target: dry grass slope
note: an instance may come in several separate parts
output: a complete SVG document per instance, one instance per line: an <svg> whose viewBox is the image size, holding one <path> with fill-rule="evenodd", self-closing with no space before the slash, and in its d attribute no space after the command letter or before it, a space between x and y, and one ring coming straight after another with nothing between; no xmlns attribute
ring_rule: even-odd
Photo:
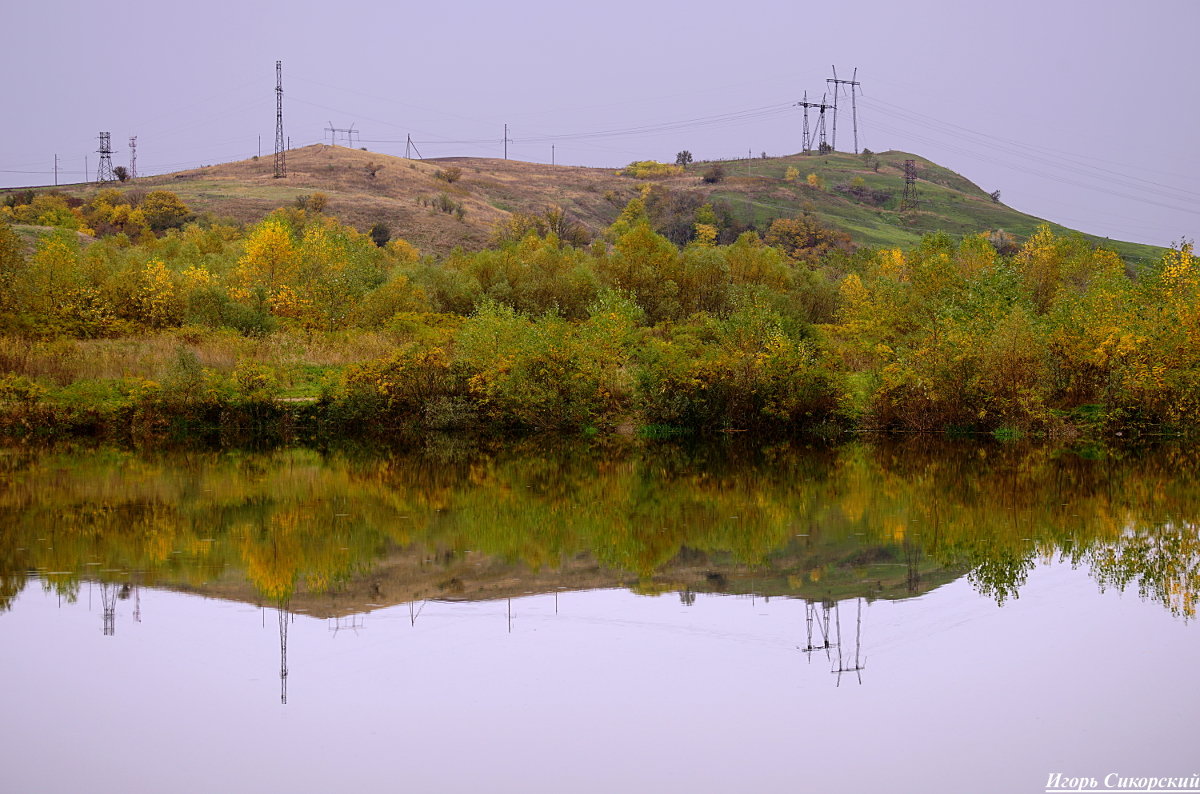
<svg viewBox="0 0 1200 794"><path fill-rule="evenodd" d="M516 211L537 213L554 204L595 233L609 225L645 182L610 170L481 158L409 159L338 146L316 144L288 152L286 179L273 179L273 159L268 156L141 179L120 189L167 189L176 193L195 210L244 223L256 222L277 207L293 205L298 197L320 191L328 197L327 212L364 230L378 221L425 252L445 253L458 246L471 250L487 246L495 224ZM726 203L738 218L765 228L772 219L809 213L849 233L858 244L909 247L927 232L944 231L958 236L1002 228L1022 240L1045 221L992 201L986 192L969 180L926 159L891 150L868 158L851 154L797 155L724 162L725 177L713 185L700 179L711 163L694 163L682 174L653 180L668 189ZM917 160L921 206L918 212L899 213L897 206L903 187L903 160ZM1159 257L1161 248L1117 241L1103 241L1129 261L1147 261ZM837 189L857 179L869 190L892 192L893 199L876 205ZM86 198L98 188L88 185L64 189ZM437 177L451 167L462 172L453 183ZM815 173L825 187L813 188L805 180ZM436 200L448 209L461 204L462 213L436 208ZM790 168L799 173L799 179L786 180Z"/></svg>

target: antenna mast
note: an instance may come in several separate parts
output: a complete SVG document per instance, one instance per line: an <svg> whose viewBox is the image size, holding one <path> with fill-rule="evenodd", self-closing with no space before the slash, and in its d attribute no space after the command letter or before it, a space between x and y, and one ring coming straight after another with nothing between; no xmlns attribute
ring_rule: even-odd
<svg viewBox="0 0 1200 794"><path fill-rule="evenodd" d="M129 179L133 180L137 178L136 155L136 148L137 136L130 136L129 139L130 161L129 170Z"/></svg>
<svg viewBox="0 0 1200 794"><path fill-rule="evenodd" d="M277 84L275 89L277 102L277 119L274 164L274 178L286 178L286 158L285 139L283 129L283 105L282 72L281 61L277 60L276 67Z"/></svg>

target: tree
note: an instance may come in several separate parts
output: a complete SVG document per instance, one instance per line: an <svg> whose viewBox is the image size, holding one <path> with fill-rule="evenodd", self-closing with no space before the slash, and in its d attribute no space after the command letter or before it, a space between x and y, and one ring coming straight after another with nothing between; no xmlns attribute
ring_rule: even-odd
<svg viewBox="0 0 1200 794"><path fill-rule="evenodd" d="M778 247L792 259L815 262L833 250L850 251L854 249L850 236L846 233L830 228L811 218L798 217L789 219L785 218L777 218L771 224L765 238L768 245Z"/></svg>
<svg viewBox="0 0 1200 794"><path fill-rule="evenodd" d="M687 166L693 162L693 156L691 152L687 150L683 150L678 152L676 157L675 164L681 166Z"/></svg>
<svg viewBox="0 0 1200 794"><path fill-rule="evenodd" d="M996 190L988 194L993 203L1000 203L1001 190Z"/></svg>
<svg viewBox="0 0 1200 794"><path fill-rule="evenodd" d="M386 223L380 222L376 222L370 228L369 235L376 246L383 247L390 239L390 228Z"/></svg>
<svg viewBox="0 0 1200 794"><path fill-rule="evenodd" d="M128 169L123 166L119 165L113 168L113 172L120 182L126 182L130 176Z"/></svg>
<svg viewBox="0 0 1200 794"><path fill-rule="evenodd" d="M140 207L148 224L153 231L158 232L181 226L191 215L189 208L179 198L176 194L168 191L153 191L147 194Z"/></svg>

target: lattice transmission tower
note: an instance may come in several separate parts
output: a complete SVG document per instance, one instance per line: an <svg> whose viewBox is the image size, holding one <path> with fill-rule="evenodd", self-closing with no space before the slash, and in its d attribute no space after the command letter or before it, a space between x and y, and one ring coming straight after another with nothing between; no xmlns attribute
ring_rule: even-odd
<svg viewBox="0 0 1200 794"><path fill-rule="evenodd" d="M274 165L274 178L286 178L286 141L283 129L283 105L282 70L281 61L277 60L276 67L277 84L275 89L277 102L277 116Z"/></svg>
<svg viewBox="0 0 1200 794"><path fill-rule="evenodd" d="M900 212L919 209L919 202L916 182L917 174L915 161L911 159L906 159L904 165L904 189L900 205Z"/></svg>
<svg viewBox="0 0 1200 794"><path fill-rule="evenodd" d="M116 177L113 171L111 156L112 155L111 144L111 136L109 132L99 132L99 139L100 142L98 152L100 155L100 159L96 174L96 181L100 183L116 181Z"/></svg>
<svg viewBox="0 0 1200 794"><path fill-rule="evenodd" d="M806 153L812 150L815 136L819 136L819 151L823 152L826 147L826 111L834 106L826 104L824 95L821 102L808 102L807 97L807 92L805 92L803 101L796 104L804 109L802 151ZM809 108L814 108L819 111L815 129L810 132L809 114Z"/></svg>
<svg viewBox="0 0 1200 794"><path fill-rule="evenodd" d="M137 136L129 136L129 143L130 157L129 164L129 179L132 180L137 178L136 154L136 148Z"/></svg>
<svg viewBox="0 0 1200 794"><path fill-rule="evenodd" d="M834 111L833 124L832 146L836 150L837 110L838 94L841 86L849 84L851 92L853 128L854 140L854 154L858 153L857 115L856 108L856 91L861 84L856 78L857 70L856 66L850 80L837 79L836 66L832 67L834 77L825 81L832 84L834 95L833 107Z"/></svg>

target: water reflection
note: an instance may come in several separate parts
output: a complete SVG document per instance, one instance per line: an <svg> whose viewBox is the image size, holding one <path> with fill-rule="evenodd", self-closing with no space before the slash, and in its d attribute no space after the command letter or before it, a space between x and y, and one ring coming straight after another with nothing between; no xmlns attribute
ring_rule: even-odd
<svg viewBox="0 0 1200 794"><path fill-rule="evenodd" d="M426 600L508 599L525 593L621 586L638 593L677 592L685 605L699 593L775 595L833 604L847 598L894 599L916 596L965 574L977 591L1002 603L1016 596L1038 562L1060 560L1088 570L1101 589L1133 590L1186 620L1195 614L1200 573L1198 461L1194 449L1177 446L1093 456L1041 447L907 444L821 448L609 450L571 447L551 453L367 455L297 449L260 453L138 453L108 448L62 451L6 450L1 456L0 611L35 577L68 601L77 598L81 580L100 585L105 634L112 634L115 600L137 596L141 585L195 592L337 618L393 604L409 604L413 624Z"/></svg>

